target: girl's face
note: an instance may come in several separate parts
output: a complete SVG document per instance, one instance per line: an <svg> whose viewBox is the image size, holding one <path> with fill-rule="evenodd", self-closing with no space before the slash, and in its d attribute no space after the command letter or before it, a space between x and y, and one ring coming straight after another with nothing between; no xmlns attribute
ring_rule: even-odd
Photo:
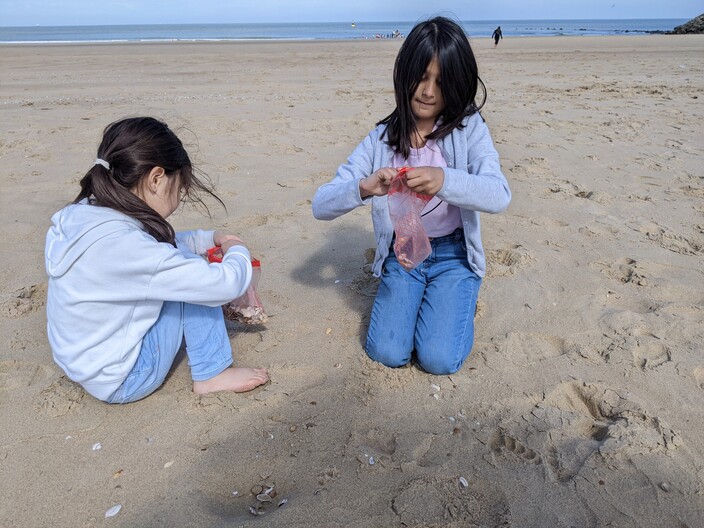
<svg viewBox="0 0 704 528"><path fill-rule="evenodd" d="M161 198L162 206L162 210L157 210L162 217L166 219L169 216L176 211L180 203L180 176L176 176L170 178L164 177L165 181L164 189Z"/></svg>
<svg viewBox="0 0 704 528"><path fill-rule="evenodd" d="M411 109L417 120L417 125L419 129L429 128L431 130L435 123L437 118L444 109L444 101L440 81L440 68L437 58L433 58L428 65L415 92L411 102Z"/></svg>
<svg viewBox="0 0 704 528"><path fill-rule="evenodd" d="M143 185L133 191L138 196L160 215L164 219L168 218L178 207L180 203L180 176L167 177L163 168L157 167L151 171Z"/></svg>

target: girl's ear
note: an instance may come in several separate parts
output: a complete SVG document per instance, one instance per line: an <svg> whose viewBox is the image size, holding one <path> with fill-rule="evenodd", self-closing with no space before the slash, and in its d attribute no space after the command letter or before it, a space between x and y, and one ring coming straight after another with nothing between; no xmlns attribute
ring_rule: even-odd
<svg viewBox="0 0 704 528"><path fill-rule="evenodd" d="M150 172L147 177L146 184L147 189L153 194L157 193L160 186L166 184L165 170L161 167L156 166Z"/></svg>

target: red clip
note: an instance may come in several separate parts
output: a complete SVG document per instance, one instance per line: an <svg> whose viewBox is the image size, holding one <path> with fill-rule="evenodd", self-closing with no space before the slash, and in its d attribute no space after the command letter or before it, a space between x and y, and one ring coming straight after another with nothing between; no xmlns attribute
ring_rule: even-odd
<svg viewBox="0 0 704 528"><path fill-rule="evenodd" d="M211 248L207 250L207 258L210 263L221 263L223 258L223 254L222 250L220 246L216 246ZM252 258L251 263L252 267L257 268L261 267L261 263L258 259Z"/></svg>
<svg viewBox="0 0 704 528"><path fill-rule="evenodd" d="M222 263L223 253L221 247L217 246L211 248L207 250L207 258L210 263Z"/></svg>
<svg viewBox="0 0 704 528"><path fill-rule="evenodd" d="M401 176L407 173L413 167L403 166L405 167L398 168L397 171L397 175L400 176Z"/></svg>

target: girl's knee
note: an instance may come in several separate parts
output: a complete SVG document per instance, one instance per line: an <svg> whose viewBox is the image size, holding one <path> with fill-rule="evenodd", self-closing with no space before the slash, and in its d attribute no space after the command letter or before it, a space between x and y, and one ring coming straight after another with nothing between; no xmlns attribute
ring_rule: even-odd
<svg viewBox="0 0 704 528"><path fill-rule="evenodd" d="M386 346L380 347L378 346L368 339L365 349L366 353L371 359L388 367L395 368L405 366L410 360L410 352L404 352L393 347Z"/></svg>
<svg viewBox="0 0 704 528"><path fill-rule="evenodd" d="M447 350L443 352L436 348L430 353L425 353L421 349L418 353L418 362L420 367L425 371L434 375L448 375L453 374L460 370L465 360L469 355L470 350L465 353L458 354L456 350Z"/></svg>
<svg viewBox="0 0 704 528"><path fill-rule="evenodd" d="M453 374L460 370L462 363L452 362L430 361L419 361L420 367L427 373L435 375L448 375Z"/></svg>

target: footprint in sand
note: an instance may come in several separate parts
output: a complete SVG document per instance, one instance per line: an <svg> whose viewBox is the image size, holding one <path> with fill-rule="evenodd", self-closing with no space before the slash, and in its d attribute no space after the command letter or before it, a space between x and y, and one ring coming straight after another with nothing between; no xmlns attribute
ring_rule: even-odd
<svg viewBox="0 0 704 528"><path fill-rule="evenodd" d="M629 354L634 366L644 371L656 369L672 361L672 352L666 338L655 334L653 330L658 331L658 327L654 326L657 321L651 312L656 312L651 308L647 313L639 314L628 311L613 312L606 315L599 324L608 327L604 334L610 341L601 354L606 362L617 361L623 358L623 353ZM662 329L662 336L666 336L666 330Z"/></svg>
<svg viewBox="0 0 704 528"><path fill-rule="evenodd" d="M498 453L505 450L512 454L519 460L528 463L537 465L542 463L542 456L536 451L527 447L519 440L503 429L499 428L493 434L490 440L489 444L492 450Z"/></svg>
<svg viewBox="0 0 704 528"><path fill-rule="evenodd" d="M637 328L627 331L627 335L620 335L614 336L613 342L610 346L609 357L620 350L630 352L634 365L644 371L653 370L671 361L672 357L670 350L662 340L656 336L640 329Z"/></svg>
<svg viewBox="0 0 704 528"><path fill-rule="evenodd" d="M562 482L572 479L581 469L588 458L598 451L603 456L623 454L630 456L638 454L667 453L681 444L680 436L659 418L650 416L638 407L636 403L628 399L628 393L600 387L580 381L561 383L533 408L529 416L522 417L530 424L531 430L540 431L543 438L546 465L555 479Z"/></svg>
<svg viewBox="0 0 704 528"><path fill-rule="evenodd" d="M612 200L610 195L601 191L594 191L582 188L582 187L569 181L553 183L542 193L547 196L555 196L565 200L575 197L590 200L602 205L609 203Z"/></svg>
<svg viewBox="0 0 704 528"><path fill-rule="evenodd" d="M51 376L52 370L49 368L35 362L16 360L4 360L0 362L0 392L5 392L31 386L35 384L44 382Z"/></svg>
<svg viewBox="0 0 704 528"><path fill-rule="evenodd" d="M46 302L47 284L40 284L22 288L12 293L9 299L5 300L0 306L0 314L5 317L14 319L28 315L33 312L42 308Z"/></svg>
<svg viewBox="0 0 704 528"><path fill-rule="evenodd" d="M511 512L506 496L502 491L484 480L467 475L464 481L460 481L460 477L431 477L413 480L405 485L392 500L392 507L402 526L441 526L450 527L471 526L511 526Z"/></svg>
<svg viewBox="0 0 704 528"><path fill-rule="evenodd" d="M530 365L549 359L558 357L566 354L583 356L578 345L552 335L514 331L501 338L492 338L492 342L503 361L510 361L517 365L523 366Z"/></svg>
<svg viewBox="0 0 704 528"><path fill-rule="evenodd" d="M645 234L646 238L658 244L663 248L678 254L689 255L698 255L704 253L704 240L684 236L673 231L654 222L647 222L641 225L627 224L627 226L635 231Z"/></svg>
<svg viewBox="0 0 704 528"><path fill-rule="evenodd" d="M517 245L513 245L506 248L489 251L487 258L487 275L490 277L498 277L509 276L515 274L517 270L534 260L527 250L523 246Z"/></svg>
<svg viewBox="0 0 704 528"><path fill-rule="evenodd" d="M704 367L696 367L693 372L694 378L696 383L699 388L704 389Z"/></svg>
<svg viewBox="0 0 704 528"><path fill-rule="evenodd" d="M417 461L418 466L428 468L439 468L444 466L449 462L457 459L457 456L461 456L462 450L466 448L466 441L460 428L456 428L452 435L438 434L433 434L417 442L417 446L413 453L413 459Z"/></svg>
<svg viewBox="0 0 704 528"><path fill-rule="evenodd" d="M611 264L601 262L597 263L603 273L609 277L626 284L634 284L640 286L644 286L648 285L645 273L641 267L637 264L636 260L629 258L623 258Z"/></svg>
<svg viewBox="0 0 704 528"><path fill-rule="evenodd" d="M682 444L681 437L659 418L650 416L627 398L628 393L599 387L579 381L562 383L544 397L530 412L510 424L500 425L490 438L489 444L495 456L510 455L508 460L537 465L543 463L550 477L559 482L568 482L575 478L590 457L597 453L603 457L640 455L656 453L668 453Z"/></svg>
<svg viewBox="0 0 704 528"><path fill-rule="evenodd" d="M582 235L591 238L600 238L610 240L614 240L616 235L618 235L620 231L617 227L612 226L600 221L587 223L584 227L579 227L578 232Z"/></svg>
<svg viewBox="0 0 704 528"><path fill-rule="evenodd" d="M351 433L345 448L348 455L357 459L360 463L362 468L389 467L397 447L397 441L395 435L387 432L381 431L375 428L370 430L365 433L355 432Z"/></svg>
<svg viewBox="0 0 704 528"><path fill-rule="evenodd" d="M671 361L672 358L671 353L667 346L663 343L661 339L651 334L637 335L631 340L627 340L627 345L631 350L633 358L634 364L644 371L654 369Z"/></svg>

